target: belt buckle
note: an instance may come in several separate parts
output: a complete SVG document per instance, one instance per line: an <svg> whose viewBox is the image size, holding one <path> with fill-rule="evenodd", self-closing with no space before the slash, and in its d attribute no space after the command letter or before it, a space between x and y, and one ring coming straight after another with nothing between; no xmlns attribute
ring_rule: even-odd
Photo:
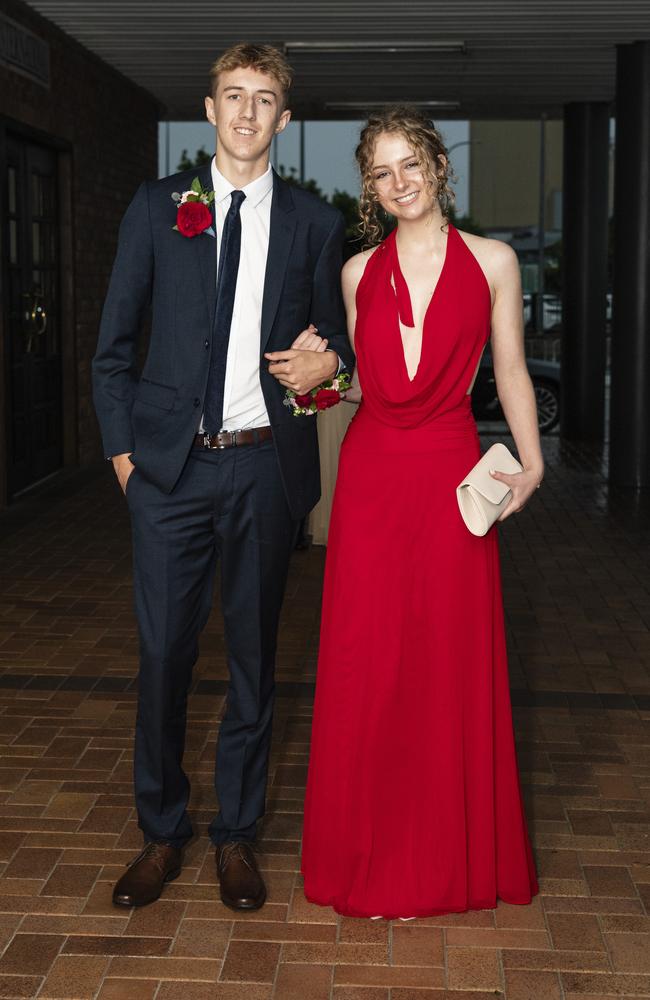
<svg viewBox="0 0 650 1000"><path fill-rule="evenodd" d="M215 436L216 443L211 446L219 450L223 450L236 445L236 432L230 431L221 431Z"/></svg>

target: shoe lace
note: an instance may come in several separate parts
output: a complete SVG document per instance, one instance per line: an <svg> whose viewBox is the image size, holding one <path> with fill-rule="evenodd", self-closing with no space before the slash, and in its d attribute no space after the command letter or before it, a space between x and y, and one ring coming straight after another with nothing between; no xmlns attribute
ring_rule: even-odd
<svg viewBox="0 0 650 1000"><path fill-rule="evenodd" d="M162 873L164 871L166 863L166 853L169 845L153 842L148 842L138 856L130 862L129 867L132 867L140 861L146 859L152 861L160 871Z"/></svg>
<svg viewBox="0 0 650 1000"><path fill-rule="evenodd" d="M233 857L236 853L239 858L246 866L252 870L252 866L243 852L243 846L240 842L227 843L222 849L220 856L220 869L224 872ZM252 854L252 846L246 845Z"/></svg>

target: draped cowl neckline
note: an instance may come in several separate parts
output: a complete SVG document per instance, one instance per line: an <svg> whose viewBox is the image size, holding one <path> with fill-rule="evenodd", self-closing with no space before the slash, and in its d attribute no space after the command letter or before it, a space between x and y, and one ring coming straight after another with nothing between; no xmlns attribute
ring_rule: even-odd
<svg viewBox="0 0 650 1000"><path fill-rule="evenodd" d="M392 276L397 303L399 319L404 327L414 328L414 321L410 291L401 267L397 242L397 230L393 230L387 241L392 265ZM448 231L442 267L426 308L423 319L423 339L424 337L424 329L429 311L434 301L438 287L444 278L449 252L449 244L451 237L452 224L448 224Z"/></svg>
<svg viewBox="0 0 650 1000"><path fill-rule="evenodd" d="M364 407L383 423L407 428L432 422L451 410L467 410L467 390L490 331L491 303L489 285L476 259L455 227L449 224L445 256L440 274L424 314L419 362L412 379L408 372L400 323L413 329L414 321L410 292L399 261L394 230L369 258L357 291L357 315L355 342Z"/></svg>
<svg viewBox="0 0 650 1000"><path fill-rule="evenodd" d="M415 329L414 319L410 291L401 267L397 242L397 229L390 236L389 252L392 267L391 282L394 289L398 314L398 330L404 363L404 370L410 383L414 382L418 375L425 346L429 313L434 303L437 291L445 276L446 266L449 254L449 245L451 238L451 224L448 224L448 231L443 262L439 275L423 315L419 357L413 377L409 374L403 340L399 324L410 329Z"/></svg>

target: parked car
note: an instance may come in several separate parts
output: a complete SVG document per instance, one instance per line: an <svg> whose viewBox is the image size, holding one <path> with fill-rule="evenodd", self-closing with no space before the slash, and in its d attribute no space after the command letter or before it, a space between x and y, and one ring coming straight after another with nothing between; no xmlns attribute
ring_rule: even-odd
<svg viewBox="0 0 650 1000"><path fill-rule="evenodd" d="M560 364L556 362L531 359L527 359L527 366L532 380L536 398L540 433L548 433L558 424L560 413L559 399L560 387ZM472 407L476 420L504 420L504 415L497 394L491 354L487 349L483 355L472 394Z"/></svg>
<svg viewBox="0 0 650 1000"><path fill-rule="evenodd" d="M562 301L558 296L548 293L543 296L543 314L542 319L544 332L556 329L561 327L562 319ZM535 326L536 314L536 302L537 296L530 293L524 293L523 297L524 319L524 324L527 329Z"/></svg>
<svg viewBox="0 0 650 1000"><path fill-rule="evenodd" d="M543 308L542 323L544 332L561 329L562 323L562 301L559 296L546 292L543 297ZM523 293L524 324L527 329L535 326L536 315L536 294ZM606 296L606 323L612 323L612 293L608 292Z"/></svg>

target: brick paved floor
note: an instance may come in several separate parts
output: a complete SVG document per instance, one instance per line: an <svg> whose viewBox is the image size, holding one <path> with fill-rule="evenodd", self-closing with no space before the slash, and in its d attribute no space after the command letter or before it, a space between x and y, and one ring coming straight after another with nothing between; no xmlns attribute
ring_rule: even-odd
<svg viewBox="0 0 650 1000"><path fill-rule="evenodd" d="M650 510L606 489L599 458L546 440L547 482L525 513L505 525L501 534L515 722L529 821L541 878L541 894L529 908L500 905L496 910L428 919L407 924L345 919L305 902L297 870L324 550L295 554L280 638L279 689L268 813L261 836L261 862L269 883L269 902L261 912L237 918L219 903L206 827L214 806L212 779L214 745L225 685L224 651L218 612L207 628L191 700L186 762L194 783L191 810L201 836L188 848L183 874L152 908L122 913L110 905L111 885L140 846L130 789L136 641L129 581L128 526L125 508L105 469L67 477L38 498L25 500L0 520L0 947L0 997L89 998L120 1000L441 1000L455 996L517 1000L574 1000L650 996L650 593L648 581Z"/></svg>

